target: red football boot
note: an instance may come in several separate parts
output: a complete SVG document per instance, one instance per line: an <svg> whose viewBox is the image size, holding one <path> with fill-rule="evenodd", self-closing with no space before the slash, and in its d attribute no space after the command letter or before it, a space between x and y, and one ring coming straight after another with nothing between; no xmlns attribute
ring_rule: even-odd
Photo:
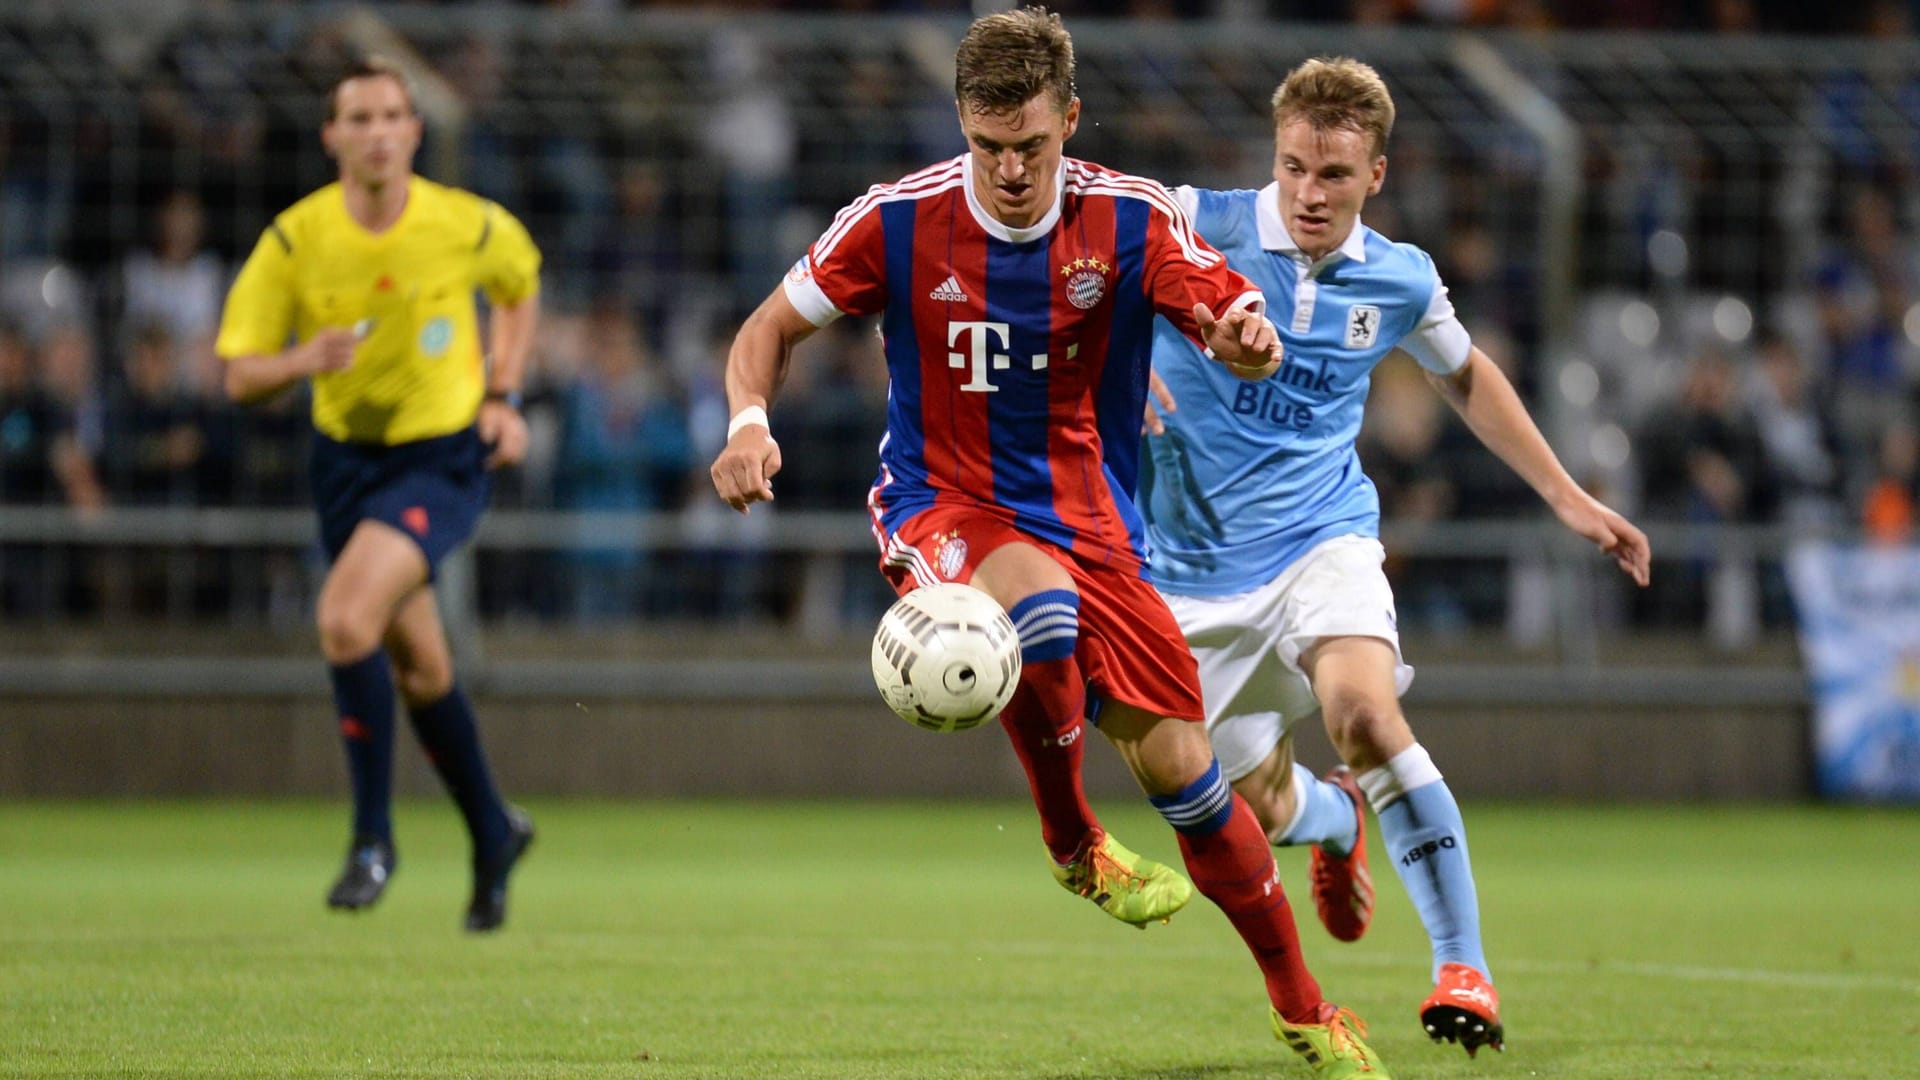
<svg viewBox="0 0 1920 1080"><path fill-rule="evenodd" d="M1365 799L1350 769L1343 765L1330 770L1323 779L1342 788L1353 800L1357 820L1355 840L1351 852L1345 857L1333 856L1317 844L1312 847L1310 857L1311 893L1318 917L1332 937L1343 942L1360 940L1370 924L1374 908L1375 894L1367 864Z"/></svg>
<svg viewBox="0 0 1920 1080"><path fill-rule="evenodd" d="M1490 1046L1497 1051L1504 1050L1504 1030L1500 1019L1498 994L1493 986L1480 971L1463 963L1447 963L1442 965L1434 992L1420 1007L1420 1017L1425 1030L1434 1041L1458 1042L1472 1057L1482 1045Z"/></svg>

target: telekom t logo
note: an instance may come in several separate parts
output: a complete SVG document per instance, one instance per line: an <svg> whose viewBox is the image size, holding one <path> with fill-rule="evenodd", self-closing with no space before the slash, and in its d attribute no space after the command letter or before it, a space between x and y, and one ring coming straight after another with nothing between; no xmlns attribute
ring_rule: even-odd
<svg viewBox="0 0 1920 1080"><path fill-rule="evenodd" d="M1011 356L991 351L995 347L1007 348L1010 344L1010 329L1008 323L979 321L949 321L948 344L953 348L964 334L969 337L968 352L948 352L949 367L956 369L970 369L968 381L959 386L962 391L983 392L997 392L999 388L986 379L990 363L993 370L1005 370L1011 367ZM1048 367L1048 356L1045 352L1032 355L1032 371L1042 371Z"/></svg>

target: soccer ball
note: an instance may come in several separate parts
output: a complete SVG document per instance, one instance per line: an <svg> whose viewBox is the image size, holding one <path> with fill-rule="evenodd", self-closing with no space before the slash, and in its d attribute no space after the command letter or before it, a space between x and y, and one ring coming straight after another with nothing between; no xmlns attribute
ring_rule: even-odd
<svg viewBox="0 0 1920 1080"><path fill-rule="evenodd" d="M989 594L964 584L944 583L913 590L895 602L880 620L871 649L872 670L883 699L898 716L927 731L946 733L971 729L996 717L1007 705L1018 685L1022 665L1017 633L1007 614Z"/></svg>

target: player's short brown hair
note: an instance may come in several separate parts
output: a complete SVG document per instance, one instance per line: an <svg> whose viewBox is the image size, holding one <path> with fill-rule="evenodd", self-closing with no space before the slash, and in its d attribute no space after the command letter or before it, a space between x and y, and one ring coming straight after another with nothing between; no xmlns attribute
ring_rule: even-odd
<svg viewBox="0 0 1920 1080"><path fill-rule="evenodd" d="M995 114L1016 111L1043 92L1063 115L1074 96L1075 62L1072 41L1059 16L1041 7L1028 7L985 16L973 22L956 52L955 94L962 107L971 111Z"/></svg>
<svg viewBox="0 0 1920 1080"><path fill-rule="evenodd" d="M1395 117L1395 107L1384 81L1371 66L1350 57L1322 57L1306 61L1290 72L1272 96L1272 113L1275 130L1301 118L1317 131L1348 129L1371 137L1374 156L1384 155Z"/></svg>
<svg viewBox="0 0 1920 1080"><path fill-rule="evenodd" d="M326 106L325 121L331 123L337 118L337 108L340 89L350 81L366 78L390 78L400 86L407 99L409 110L416 112L411 84L402 69L392 61L377 55L359 58L337 77L328 92Z"/></svg>

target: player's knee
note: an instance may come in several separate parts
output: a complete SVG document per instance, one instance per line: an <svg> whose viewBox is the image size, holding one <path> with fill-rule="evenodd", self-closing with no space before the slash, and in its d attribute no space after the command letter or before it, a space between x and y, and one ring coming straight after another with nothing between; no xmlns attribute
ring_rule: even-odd
<svg viewBox="0 0 1920 1080"><path fill-rule="evenodd" d="M316 621L322 651L329 663L338 665L353 663L372 653L381 644L381 628L342 605L321 604Z"/></svg>
<svg viewBox="0 0 1920 1080"><path fill-rule="evenodd" d="M453 675L451 663L437 659L424 662L415 660L403 666L397 665L395 674L397 690L409 706L429 705L445 697L452 689Z"/></svg>
<svg viewBox="0 0 1920 1080"><path fill-rule="evenodd" d="M1405 721L1395 700L1382 701L1367 695L1356 694L1338 697L1323 703L1327 731L1330 739L1345 761L1353 761L1356 755L1369 759L1377 757L1383 748L1396 741L1396 733L1405 728Z"/></svg>
<svg viewBox="0 0 1920 1080"><path fill-rule="evenodd" d="M1210 773L1218 773L1219 767L1202 725L1171 718L1161 718L1156 725L1157 733L1139 743L1133 756L1137 777L1146 791L1157 795L1183 790Z"/></svg>

